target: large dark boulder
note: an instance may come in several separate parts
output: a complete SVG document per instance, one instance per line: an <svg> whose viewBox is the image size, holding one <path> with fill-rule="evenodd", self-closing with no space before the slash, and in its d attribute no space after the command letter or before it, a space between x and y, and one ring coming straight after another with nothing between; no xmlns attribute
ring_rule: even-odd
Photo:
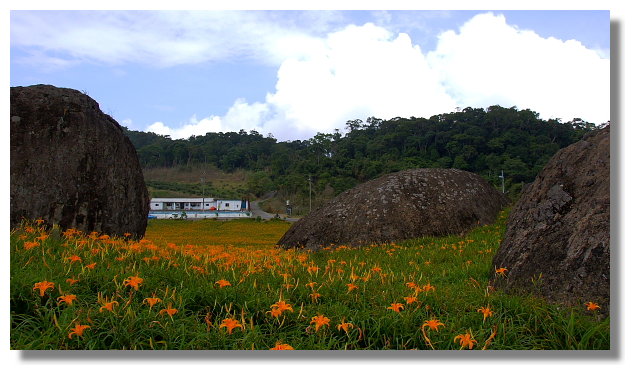
<svg viewBox="0 0 635 375"><path fill-rule="evenodd" d="M390 174L362 184L339 195L319 209L314 211L293 225L277 244L283 247L290 247L317 249L333 245L343 245L356 246L374 243L383 243L425 236L436 236L463 233L478 225L493 223L502 207L507 203L507 199L483 179L472 173L454 169L413 169Z"/></svg>
<svg viewBox="0 0 635 375"><path fill-rule="evenodd" d="M492 270L491 281L498 288L513 292L531 292L544 296L548 301L571 305L592 301L600 304L603 311L609 310L610 273L610 131L607 127L601 130L587 134L582 140L563 149L554 155L530 186L525 189L510 215L504 239L493 261L493 268L507 267L507 277L501 277Z"/></svg>
<svg viewBox="0 0 635 375"><path fill-rule="evenodd" d="M149 198L135 149L115 120L101 111L97 102L79 91L47 85L37 85L26 87L11 87L10 92L10 219L12 228L24 219L42 218L51 224L57 224L63 229L74 228L87 232L93 231L113 235L131 234L137 237L143 236L147 225L147 215L149 208Z"/></svg>

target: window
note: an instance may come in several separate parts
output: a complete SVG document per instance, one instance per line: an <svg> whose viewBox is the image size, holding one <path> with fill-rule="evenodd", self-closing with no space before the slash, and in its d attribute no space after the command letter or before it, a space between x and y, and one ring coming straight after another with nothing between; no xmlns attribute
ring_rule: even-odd
<svg viewBox="0 0 635 375"><path fill-rule="evenodd" d="M231 205L229 203L225 203L225 207L227 208Z"/></svg>

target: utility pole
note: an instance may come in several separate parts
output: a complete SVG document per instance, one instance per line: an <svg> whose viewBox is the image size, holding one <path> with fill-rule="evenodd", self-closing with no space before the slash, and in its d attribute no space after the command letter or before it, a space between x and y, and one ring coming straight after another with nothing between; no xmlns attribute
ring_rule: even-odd
<svg viewBox="0 0 635 375"><path fill-rule="evenodd" d="M309 183L309 212L311 212L312 208L312 181L311 176L310 174L308 179Z"/></svg>
<svg viewBox="0 0 635 375"><path fill-rule="evenodd" d="M501 170L501 175L498 177L502 179L502 191L504 195L505 192L505 185L504 172L505 171Z"/></svg>

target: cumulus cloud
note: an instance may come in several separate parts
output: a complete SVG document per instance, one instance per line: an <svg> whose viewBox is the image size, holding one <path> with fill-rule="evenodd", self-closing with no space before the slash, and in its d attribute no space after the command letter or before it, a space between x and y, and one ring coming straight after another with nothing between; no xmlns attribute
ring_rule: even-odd
<svg viewBox="0 0 635 375"><path fill-rule="evenodd" d="M555 38L544 38L529 30L521 30L507 23L504 16L488 13L475 16L461 27L459 32L447 31L440 35L437 48L426 56L433 69L441 74L445 86L452 97L463 107L486 107L491 105L516 106L522 109L529 108L540 113L542 118L560 118L567 121L577 117L598 124L609 120L610 106L610 64L608 59L603 59L599 53L584 46L576 40L563 41Z"/></svg>
<svg viewBox="0 0 635 375"><path fill-rule="evenodd" d="M284 48L279 44L279 50L296 51L280 63L275 92L267 94L264 102L248 103L243 100L237 100L224 116L206 119L171 132L174 136L196 130L221 129L225 131L256 130L263 134L273 133L279 140L307 139L319 132L331 132L336 128L343 129L347 120L372 116L387 119L395 117L425 117L454 110L456 106L487 107L492 105L515 106L521 109L529 108L541 114L542 119L559 118L567 121L577 117L598 124L609 120L610 97L609 60L575 40L564 41L553 38L544 38L529 30L521 30L507 23L504 16L488 13L476 16L464 24L458 32L448 31L439 35L437 48L425 54L412 42L407 34L395 34L382 27L369 23L362 26L350 26L321 38L314 38L301 48L302 40L286 39Z"/></svg>
<svg viewBox="0 0 635 375"><path fill-rule="evenodd" d="M264 103L248 103L238 100L219 121L224 129L256 130L264 134L271 133L284 140L308 138L319 132L331 132L336 128L343 129L347 120L372 116L384 118L419 116L425 117L452 110L457 104L445 91L436 72L429 67L425 56L418 46L414 45L406 33L395 35L385 29L369 23L362 26L350 26L340 31L332 33L296 57L287 58L280 66L275 92L267 95Z"/></svg>
<svg viewBox="0 0 635 375"><path fill-rule="evenodd" d="M188 123L176 128L172 128L161 122L156 122L150 125L146 129L146 131L162 135L168 135L175 139L186 139L194 135L204 135L209 132L217 132L228 131L223 128L221 117L216 116L212 116L199 120L194 115Z"/></svg>

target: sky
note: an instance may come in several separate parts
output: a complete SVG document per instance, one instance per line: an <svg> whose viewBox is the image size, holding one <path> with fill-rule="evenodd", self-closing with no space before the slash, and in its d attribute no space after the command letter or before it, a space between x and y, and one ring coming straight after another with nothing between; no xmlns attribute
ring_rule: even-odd
<svg viewBox="0 0 635 375"><path fill-rule="evenodd" d="M365 118L426 117L468 107L486 108L492 105L534 110L544 119L559 118L564 122L577 118L598 124L610 121L610 40L609 11L368 11L61 11L14 10L10 12L10 86L49 84L81 90L97 101L102 110L130 129L155 132L177 139L213 132L251 130L283 140L307 139L319 133L345 132L346 121Z"/></svg>

